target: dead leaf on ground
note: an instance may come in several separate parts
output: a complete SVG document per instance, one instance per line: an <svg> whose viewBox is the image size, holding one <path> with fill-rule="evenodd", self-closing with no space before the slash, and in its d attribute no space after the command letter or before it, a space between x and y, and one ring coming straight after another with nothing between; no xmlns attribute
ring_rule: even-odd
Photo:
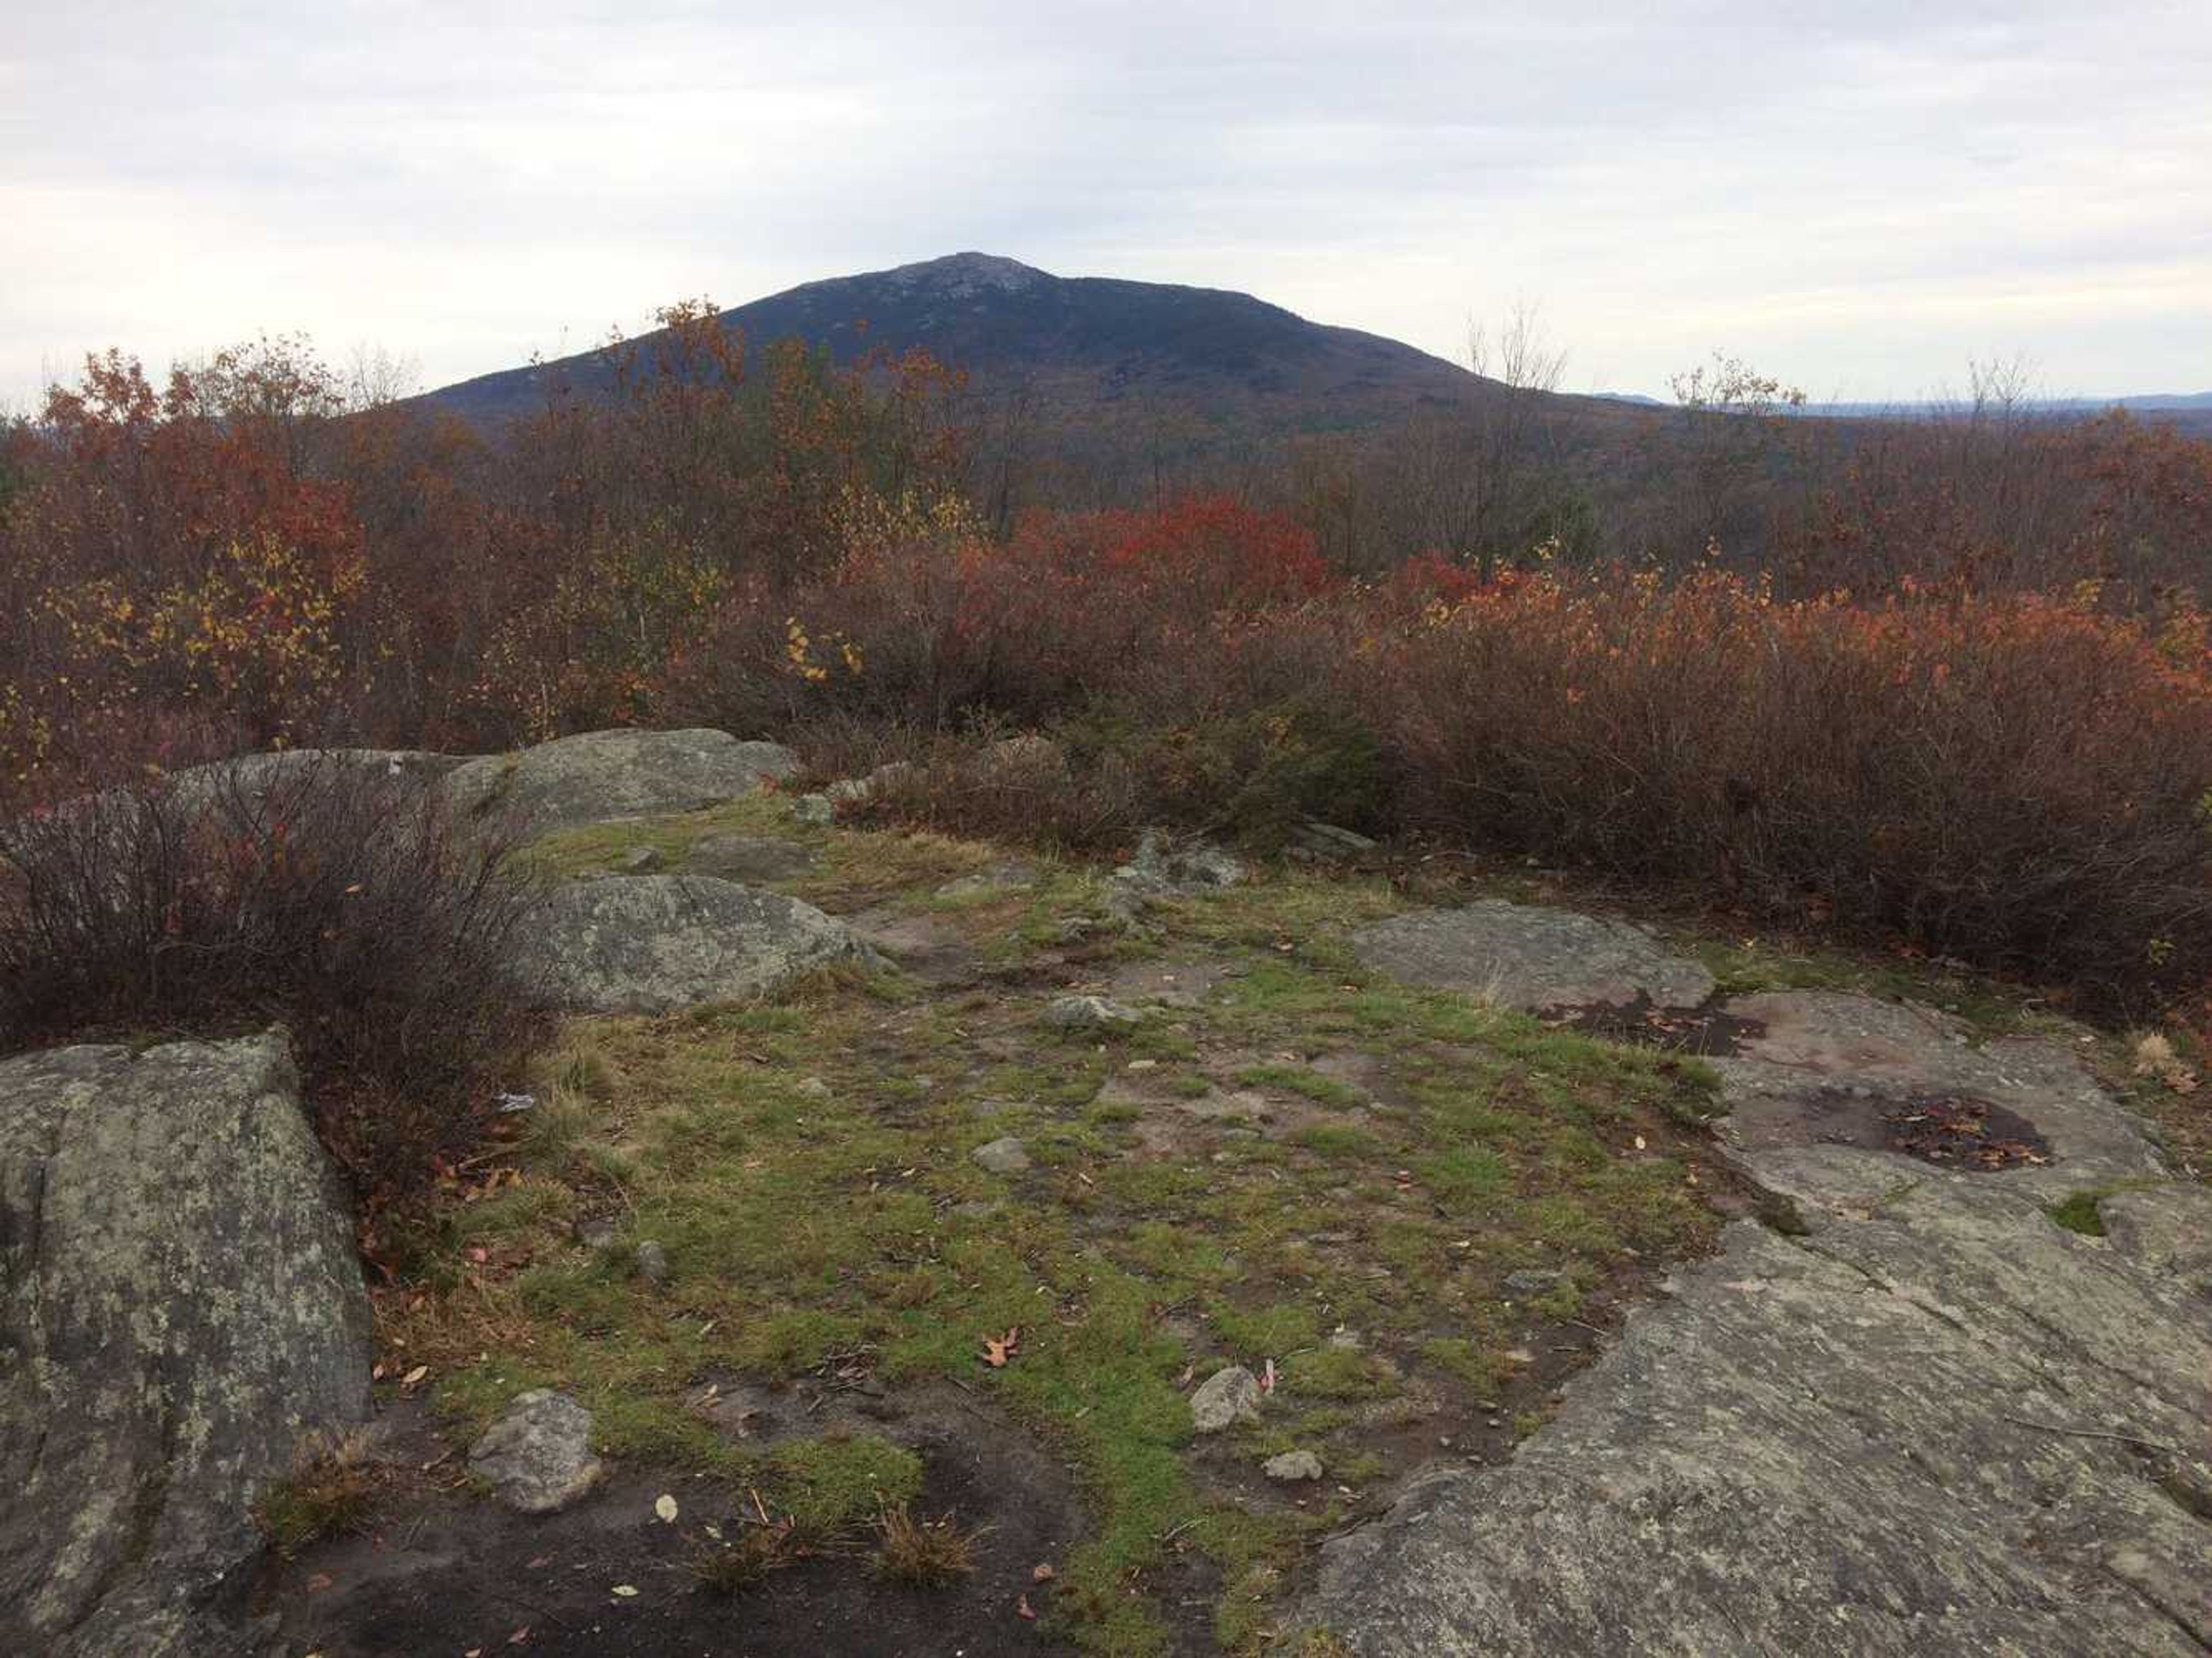
<svg viewBox="0 0 2212 1658"><path fill-rule="evenodd" d="M1018 1351L1019 1327L1009 1327L1002 1338L985 1338L980 1357L992 1369L1001 1369Z"/></svg>

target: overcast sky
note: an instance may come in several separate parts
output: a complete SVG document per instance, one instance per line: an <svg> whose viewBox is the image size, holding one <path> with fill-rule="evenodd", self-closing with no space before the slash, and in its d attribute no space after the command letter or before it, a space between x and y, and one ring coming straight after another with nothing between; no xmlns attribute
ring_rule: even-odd
<svg viewBox="0 0 2212 1658"><path fill-rule="evenodd" d="M1639 3L1171 3L571 4L205 4L15 0L0 39L0 398L18 406L90 348L118 343L157 364L260 331L307 331L335 358L368 343L413 358L427 386L586 345L684 295L735 304L802 282L978 247L1058 271L1223 286L1457 355L1470 318L1533 297L1571 353L1569 386L1664 392L1669 374L1723 346L1822 397L1905 398L1960 383L1968 360L2030 356L2052 393L2212 390L2212 0Z"/></svg>

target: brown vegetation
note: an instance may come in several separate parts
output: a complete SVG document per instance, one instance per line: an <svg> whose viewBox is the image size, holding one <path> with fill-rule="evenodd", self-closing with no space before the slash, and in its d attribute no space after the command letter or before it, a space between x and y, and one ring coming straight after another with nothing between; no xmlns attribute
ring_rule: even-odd
<svg viewBox="0 0 2212 1658"><path fill-rule="evenodd" d="M1273 478L1135 511L1029 513L995 533L977 512L956 376L919 357L838 367L795 343L751 351L701 306L677 308L648 348L612 348L611 402L552 399L497 443L404 405L352 409L337 380L286 342L230 355L155 393L128 361L109 356L9 434L0 484L0 580L15 626L0 653L0 741L15 800L52 799L187 750L178 733L214 727L225 746L337 740L483 750L605 723L695 721L802 741L825 768L919 760L866 810L1105 847L1153 820L1274 840L1304 817L1564 859L1795 925L1812 920L2109 993L2196 986L2212 971L2207 910L2212 698L2197 583L2212 531L2212 447L2118 415L2065 424L2032 415L1997 381L1951 419L1844 424L1803 418L1790 390L1723 358L1643 425L1641 448L1595 456L1554 423L1541 343L1522 337L1516 401L1366 450L1306 448Z"/></svg>

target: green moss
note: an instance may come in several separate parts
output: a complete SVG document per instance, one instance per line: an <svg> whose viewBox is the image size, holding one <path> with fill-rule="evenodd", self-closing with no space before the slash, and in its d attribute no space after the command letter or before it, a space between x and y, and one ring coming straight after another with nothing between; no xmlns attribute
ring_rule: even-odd
<svg viewBox="0 0 2212 1658"><path fill-rule="evenodd" d="M1396 1391L1396 1375L1384 1361L1357 1349L1325 1346L1292 1355L1282 1366L1284 1388L1292 1397L1344 1400L1373 1399Z"/></svg>
<svg viewBox="0 0 2212 1658"><path fill-rule="evenodd" d="M1348 1125L1324 1123L1309 1125L1296 1131L1291 1137L1295 1143L1322 1157L1334 1159L1355 1159L1370 1156L1379 1149L1375 1138L1362 1129Z"/></svg>
<svg viewBox="0 0 2212 1658"><path fill-rule="evenodd" d="M1480 1400L1495 1399L1513 1374L1513 1367L1502 1353L1463 1338L1436 1338L1423 1343L1422 1353L1426 1361L1466 1384Z"/></svg>
<svg viewBox="0 0 2212 1658"><path fill-rule="evenodd" d="M1239 1083L1248 1087L1269 1088L1298 1095L1318 1103L1342 1110L1355 1108L1364 1103L1364 1096L1350 1085L1305 1067L1284 1063L1249 1066L1237 1074Z"/></svg>
<svg viewBox="0 0 2212 1658"><path fill-rule="evenodd" d="M1232 1353L1248 1356L1273 1356L1317 1344L1321 1336L1319 1319L1312 1308L1297 1303L1283 1302L1249 1309L1222 1300L1210 1304L1206 1315L1224 1348Z"/></svg>
<svg viewBox="0 0 2212 1658"><path fill-rule="evenodd" d="M2107 1234L2099 1210L2099 1204L2104 1193L2094 1189L2075 1193L2047 1211L2053 1221L2060 1227L2083 1236L2102 1237Z"/></svg>
<svg viewBox="0 0 2212 1658"><path fill-rule="evenodd" d="M775 1509L790 1515L801 1527L822 1534L834 1534L857 1525L886 1509L905 1505L919 1495L923 1471L921 1459L910 1451L872 1436L792 1442L778 1446L768 1458L767 1472Z"/></svg>
<svg viewBox="0 0 2212 1658"><path fill-rule="evenodd" d="M875 1441L823 1441L768 1457L714 1432L688 1405L703 1375L787 1378L857 1353L888 1382L954 1379L1048 1444L1079 1473L1090 1527L1060 1566L1052 1616L1088 1651L1137 1655L1169 1650L1170 1552L1195 1549L1220 1582L1217 1636L1250 1650L1312 1518L1265 1519L1210 1507L1193 1472L1185 1371L1208 1360L1276 1361L1282 1382L1261 1440L1318 1446L1334 1470L1360 1470L1362 1412L1402 1385L1387 1351L1489 1392L1507 1339L1481 1295L1516 1265L1559 1262L1570 1278L1536 1306L1559 1313L1632 1248L1649 1257L1705 1243L1715 1224L1676 1161L1624 1148L1711 1101L1710 1072L1367 975L1345 950L1345 930L1402 902L1383 884L1286 873L1160 907L1138 938L1062 938L1069 917L1097 914L1096 878L1056 866L1033 892L936 911L1003 966L1006 992L829 975L779 1000L646 1019L578 1020L539 1082L562 1102L530 1144L528 1181L469 1207L442 1230L440 1303L410 1348L441 1355L439 1408L479 1425L528 1385L568 1388L593 1408L605 1449L745 1485L827 1528L913 1495L920 1473L909 1454ZM1086 975L1133 953L1218 960L1228 971L1201 1006L1160 1011L1109 1055L1055 1038L1035 1017L1079 952ZM824 895L927 908L943 877L979 856L962 843L784 825L817 849ZM1337 1110L1364 1101L1325 1070L1327 1054L1356 1055L1390 1105L1273 1142L1168 1102L1208 1093L1207 1070ZM975 1168L966 1151L1003 1133L1018 1133L1039 1168L1012 1183ZM519 1275L488 1278L459 1255L463 1234L532 1252ZM564 1230L575 1213L622 1215L622 1245L592 1256ZM672 1272L656 1286L630 1272L629 1246L647 1236L663 1245ZM979 1363L982 1340L1018 1327L1019 1352L1002 1370ZM1099 1090L1134 1054L1160 1061L1104 1100ZM646 832L696 835L730 826L719 811ZM1147 1113L1176 1123L1171 1146L1128 1132ZM1372 1351L1326 1345L1337 1323L1365 1332ZM1061 954L1047 975L1022 962L1038 940ZM755 832L782 808L749 802L737 814ZM555 849L617 856L619 836ZM1254 1053L1301 1057L1251 1066Z"/></svg>

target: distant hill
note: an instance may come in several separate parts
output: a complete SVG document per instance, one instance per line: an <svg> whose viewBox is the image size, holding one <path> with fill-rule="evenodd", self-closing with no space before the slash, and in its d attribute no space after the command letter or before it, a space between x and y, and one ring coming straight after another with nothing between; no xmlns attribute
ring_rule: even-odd
<svg viewBox="0 0 2212 1658"><path fill-rule="evenodd" d="M1095 422L1111 428L1158 422L1172 427L1178 446L1296 432L1368 429L1425 404L1443 405L1496 393L1497 386L1458 366L1385 337L1319 324L1240 292L1112 279L1060 277L1011 259L970 251L874 273L814 282L724 313L722 321L757 343L797 337L825 346L842 362L869 349L925 349L942 362L967 370L981 392L1020 397L1048 423ZM477 377L429 393L425 400L487 426L542 407L548 394L600 397L611 387L611 374L594 352ZM1594 398L1561 398L1605 417L1608 406Z"/></svg>

